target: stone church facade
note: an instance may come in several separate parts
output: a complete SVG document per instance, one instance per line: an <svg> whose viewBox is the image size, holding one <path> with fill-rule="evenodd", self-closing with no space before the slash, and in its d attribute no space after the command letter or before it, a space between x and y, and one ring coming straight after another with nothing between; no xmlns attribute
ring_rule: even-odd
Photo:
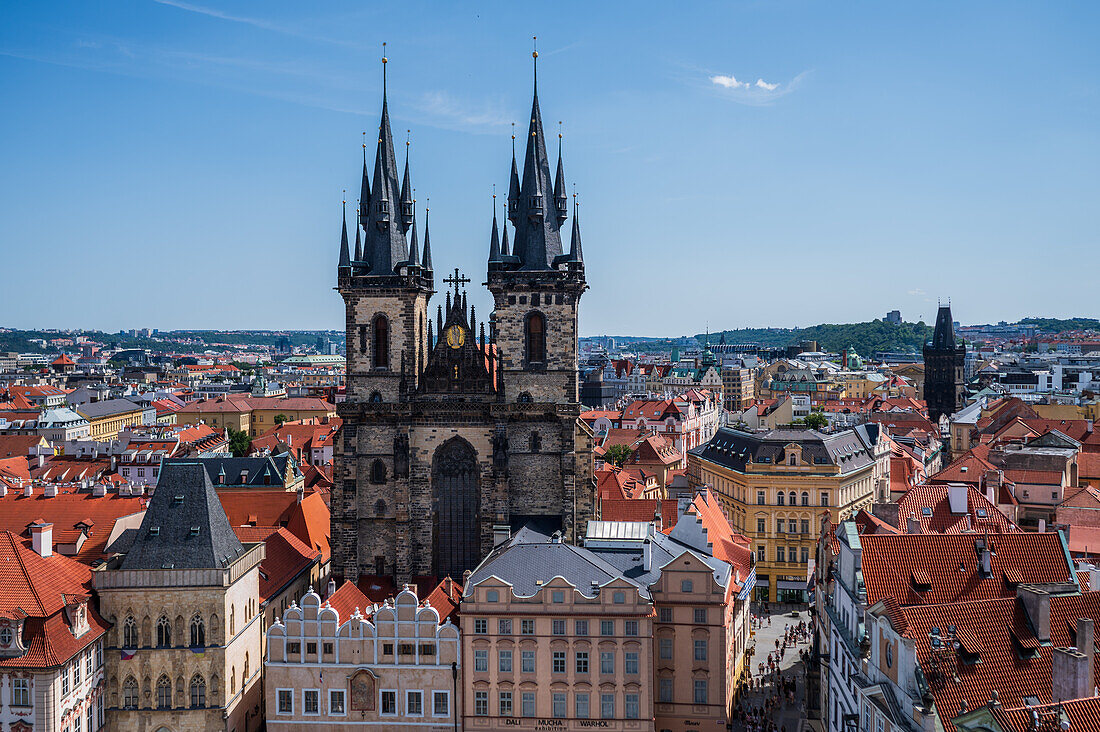
<svg viewBox="0 0 1100 732"><path fill-rule="evenodd" d="M552 178L536 91L521 178L514 154L504 227L493 217L486 282L496 308L487 321L478 322L463 287L471 281L456 271L444 280L446 294L433 313L429 302L436 293L430 236L425 222L421 253L407 155L399 184L385 92L373 174L368 169L365 154L354 249L350 245L345 221L342 235L337 288L346 304L347 354L347 400L337 408L344 423L336 454L332 510L333 573L339 580L374 574L405 582L421 577L460 576L475 567L492 547L495 533L534 521L572 541L583 535L595 505L591 468L592 433L581 420L577 374L577 323L579 299L587 287L575 209L569 252L563 252L561 229L569 215L560 145L556 171Z"/></svg>

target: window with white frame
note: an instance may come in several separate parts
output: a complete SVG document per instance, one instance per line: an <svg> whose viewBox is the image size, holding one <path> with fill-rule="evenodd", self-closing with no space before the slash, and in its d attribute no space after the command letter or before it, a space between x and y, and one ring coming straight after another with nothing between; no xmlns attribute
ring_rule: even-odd
<svg viewBox="0 0 1100 732"><path fill-rule="evenodd" d="M534 650L521 650L521 673L535 673L536 665L536 655Z"/></svg>
<svg viewBox="0 0 1100 732"><path fill-rule="evenodd" d="M423 692L419 690L406 690L406 716L423 716Z"/></svg>
<svg viewBox="0 0 1100 732"><path fill-rule="evenodd" d="M289 689L277 689L277 714L293 714L293 690Z"/></svg>
<svg viewBox="0 0 1100 732"><path fill-rule="evenodd" d="M303 692L303 714L319 714L319 707L320 689L305 689Z"/></svg>
<svg viewBox="0 0 1100 732"><path fill-rule="evenodd" d="M397 713L397 690L382 690L380 693L380 714L387 716L395 716Z"/></svg>
<svg viewBox="0 0 1100 732"><path fill-rule="evenodd" d="M346 713L345 704L345 691L342 689L329 689L329 695L328 714L343 715Z"/></svg>
<svg viewBox="0 0 1100 732"><path fill-rule="evenodd" d="M12 680L12 697L11 706L26 707L31 705L30 698L30 680L25 678L18 678Z"/></svg>
<svg viewBox="0 0 1100 732"><path fill-rule="evenodd" d="M474 654L474 672L488 672L488 649L475 649Z"/></svg>
<svg viewBox="0 0 1100 732"><path fill-rule="evenodd" d="M436 690L432 692L432 714L436 717L446 717L450 716L450 691Z"/></svg>

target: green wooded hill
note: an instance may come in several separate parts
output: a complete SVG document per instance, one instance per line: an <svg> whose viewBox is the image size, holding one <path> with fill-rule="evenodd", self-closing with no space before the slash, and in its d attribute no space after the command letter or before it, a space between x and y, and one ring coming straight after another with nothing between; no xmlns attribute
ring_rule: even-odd
<svg viewBox="0 0 1100 732"><path fill-rule="evenodd" d="M924 344L932 338L933 328L923 322L894 324L877 319L869 322L844 324L821 324L800 329L740 329L709 333L709 342L716 345L723 336L728 344L756 343L762 346L781 347L798 343L804 340L816 340L820 349L827 352L839 352L852 346L864 358L883 351L920 353ZM702 340L707 334L699 334L695 337Z"/></svg>

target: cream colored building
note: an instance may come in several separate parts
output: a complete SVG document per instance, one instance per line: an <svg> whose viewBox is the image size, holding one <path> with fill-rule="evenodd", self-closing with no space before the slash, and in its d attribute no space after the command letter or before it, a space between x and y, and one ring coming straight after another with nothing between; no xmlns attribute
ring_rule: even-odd
<svg viewBox="0 0 1100 732"><path fill-rule="evenodd" d="M268 630L265 687L267 729L273 732L319 728L339 732L356 729L448 730L456 728L462 710L456 702L459 676L461 672L459 629L446 618L440 623L441 612L407 586L396 597L372 606L350 581L324 601L312 589L302 599L301 606L294 605Z"/></svg>
<svg viewBox="0 0 1100 732"><path fill-rule="evenodd" d="M262 687L262 617L259 606L259 566L265 555L264 543L242 544L234 534L203 467L197 461L165 464L159 484L130 547L94 571L101 613L113 623L107 642L107 722L110 730L174 732L209 731L250 732L263 726Z"/></svg>

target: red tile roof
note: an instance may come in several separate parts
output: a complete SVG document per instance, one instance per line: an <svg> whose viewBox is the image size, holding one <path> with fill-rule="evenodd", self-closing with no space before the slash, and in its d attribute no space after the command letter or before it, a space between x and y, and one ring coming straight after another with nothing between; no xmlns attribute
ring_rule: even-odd
<svg viewBox="0 0 1100 732"><path fill-rule="evenodd" d="M923 533L962 533L968 531L983 532L988 525L990 531L1001 533L1020 530L1005 515L986 499L982 493L967 483L967 513L952 514L949 498L949 486L945 484L926 484L912 487L896 501L899 505L898 528L905 526L909 516L913 515L920 521ZM925 515L924 508L931 508L931 515ZM978 512L984 512L986 516L981 516Z"/></svg>
<svg viewBox="0 0 1100 732"><path fill-rule="evenodd" d="M365 615L369 615L368 608L373 604L371 600L359 590L355 583L348 580L327 599L330 606L338 612L341 623L346 622L357 608Z"/></svg>
<svg viewBox="0 0 1100 732"><path fill-rule="evenodd" d="M322 563L330 560L330 510L319 493L315 492L305 496L300 504L291 512L288 527L296 536L313 549L321 553Z"/></svg>
<svg viewBox="0 0 1100 732"><path fill-rule="evenodd" d="M320 559L320 552L312 549L301 541L288 529L280 527L234 527L234 531L241 542L265 542L265 557L260 566L259 594L262 601L267 602L277 596L286 586Z"/></svg>
<svg viewBox="0 0 1100 732"><path fill-rule="evenodd" d="M445 577L424 600L439 612L441 624L449 619L456 624L458 611L462 595L462 587L459 581L451 581Z"/></svg>
<svg viewBox="0 0 1100 732"><path fill-rule="evenodd" d="M993 709L993 714L1002 732L1033 732L1032 711L1036 712L1043 719L1051 718L1056 725L1060 725L1062 717L1058 712L1064 714L1069 723L1069 729L1073 732L1100 732L1100 696L1061 702L1057 705L1049 705L1033 707L1017 707L1011 710L1003 705Z"/></svg>
<svg viewBox="0 0 1100 732"><path fill-rule="evenodd" d="M90 567L55 553L49 557L42 557L33 550L31 542L10 531L0 531L0 614L10 617L25 617L23 638L28 651L22 656L0 660L0 668L48 667L61 665L102 636L109 626L88 603L87 618L90 628L78 638L73 635L65 610L67 599L90 598L92 591L92 575Z"/></svg>
<svg viewBox="0 0 1100 732"><path fill-rule="evenodd" d="M74 540L80 524L91 524L85 533L89 535L73 558L85 564L91 564L104 559L107 542L116 520L144 510L147 499L143 497L123 497L114 492L96 498L91 492L72 493L68 488L61 488L55 497L46 498L41 487L36 487L36 494L30 497L11 491L0 499L0 530L10 531L18 535L29 537L28 525L41 518L52 523L55 544L68 543Z"/></svg>
<svg viewBox="0 0 1100 732"><path fill-rule="evenodd" d="M633 498L635 499L604 499L600 505L600 516L602 520L615 521L653 521L656 510L658 499ZM665 534L674 527L678 518L678 500L662 499L661 504L662 530Z"/></svg>
<svg viewBox="0 0 1100 732"><path fill-rule="evenodd" d="M1018 568L1024 583L1071 582L1074 575L1058 533L1020 533L990 535L993 548L991 577L981 577L975 543L983 537L979 534L877 534L861 536L862 554L862 569L869 605L892 596L903 606L944 603L1014 596L1017 589L1005 583L1003 575L1006 568ZM912 569L923 569L931 580L931 588L921 591L915 590L911 575Z"/></svg>

